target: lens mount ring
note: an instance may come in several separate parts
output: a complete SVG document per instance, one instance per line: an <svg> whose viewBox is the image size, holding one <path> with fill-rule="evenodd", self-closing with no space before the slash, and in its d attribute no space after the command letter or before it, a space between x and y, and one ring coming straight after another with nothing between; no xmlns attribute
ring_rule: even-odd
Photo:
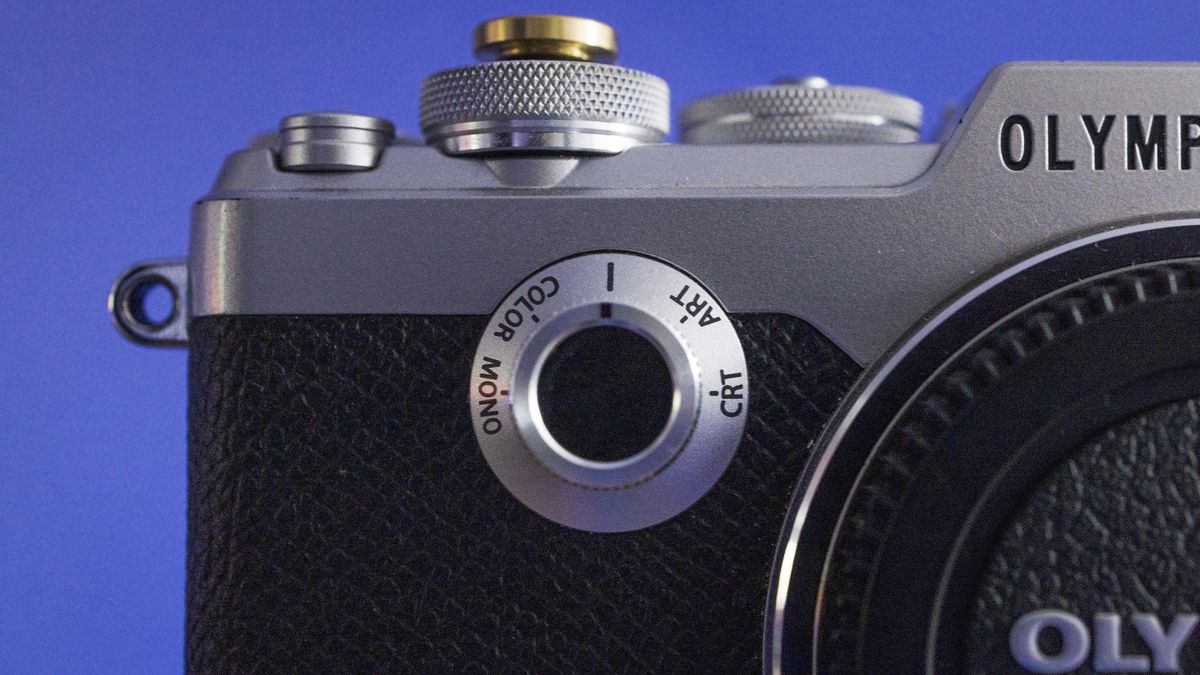
<svg viewBox="0 0 1200 675"><path fill-rule="evenodd" d="M1000 489L968 480L971 470L997 477L983 462L988 456L997 461L1033 449L1024 465L1040 470L1089 439L1088 433L1117 421L1095 415L1123 415L1116 402L1128 401L1134 415L1138 398L1121 392L1158 390L1194 366L1186 316L1173 305L1183 303L1195 310L1196 258L1200 256L1200 220L1176 220L1113 227L1039 253L957 296L900 342L863 377L826 430L796 492L778 550L764 634L764 656L772 672L873 669L882 657L898 669L936 672L963 667L964 601L970 603L971 571L990 548L984 540L1038 484L1032 468ZM1079 425L1071 443L1034 442L1044 414L1083 409L1101 425ZM902 438L943 449L928 466L916 455L877 456L883 443ZM1085 397L1068 392L1072 373L1091 372L1078 386L1107 381L1112 393L1099 398L1104 408L1078 409ZM982 398L982 378L950 374L961 357L985 374L994 370L1008 386ZM958 434L947 441L920 430L919 421L940 429L978 429L974 436ZM998 423L1034 425L1012 437L995 433L990 442L980 436ZM989 335L1007 346L967 353ZM1005 413L971 400L1005 401L1016 408ZM971 513L958 513L950 494L963 494ZM1196 395L1179 389L1162 401L1146 399L1145 406ZM1121 339L1125 358L1086 356L1088 349L1115 355ZM863 649L867 633L874 644L891 644L887 650ZM865 573L870 581L857 586L848 569ZM1032 386L1029 374L1059 375ZM1011 375L1009 361L1033 364ZM861 551L856 563L836 551ZM887 630L903 631L904 639L885 639ZM928 479L943 475L942 488L932 489ZM1044 359L1071 359L1051 368ZM1037 339L1047 343L1036 362ZM1006 348L1017 361L995 356ZM871 619L859 621L867 604Z"/></svg>

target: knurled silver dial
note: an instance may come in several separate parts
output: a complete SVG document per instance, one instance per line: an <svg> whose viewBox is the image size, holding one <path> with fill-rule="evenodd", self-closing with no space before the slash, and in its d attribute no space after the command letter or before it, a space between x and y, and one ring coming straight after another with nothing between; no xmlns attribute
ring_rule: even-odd
<svg viewBox="0 0 1200 675"><path fill-rule="evenodd" d="M471 154L513 152L545 152L616 153L638 143L662 142L669 129L669 89L661 78L629 68L586 61L516 60L491 62L442 71L427 78L422 86L420 113L422 131L426 141L451 154Z"/></svg>
<svg viewBox="0 0 1200 675"><path fill-rule="evenodd" d="M740 443L749 404L747 364L735 329L718 300L695 279L669 264L637 254L605 252L572 257L548 266L520 283L500 304L488 324L475 355L470 385L470 412L478 441L490 469L517 499L546 518L576 529L604 532L636 530L657 524L683 511L703 496L719 480Z"/></svg>
<svg viewBox="0 0 1200 675"><path fill-rule="evenodd" d="M719 94L699 100L687 106L682 114L682 136L685 143L708 144L796 143L826 142L839 143L901 143L918 141L923 109L918 102L894 93L866 87L832 86L820 78L809 78L802 81L778 84Z"/></svg>

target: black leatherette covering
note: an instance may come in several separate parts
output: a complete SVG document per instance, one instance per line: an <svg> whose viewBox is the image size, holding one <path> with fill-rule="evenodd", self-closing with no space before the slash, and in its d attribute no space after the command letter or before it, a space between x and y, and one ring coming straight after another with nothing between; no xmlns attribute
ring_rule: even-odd
<svg viewBox="0 0 1200 675"><path fill-rule="evenodd" d="M752 389L746 437L726 474L709 494L682 515L652 528L625 534L594 534L569 529L539 517L508 494L486 465L472 432L467 397L470 361L486 317L346 316L341 317L199 317L190 323L189 519L186 657L189 672L649 672L750 672L760 669L761 629L772 556L790 496L814 439L859 371L849 358L802 321L778 315L734 316L746 351Z"/></svg>
<svg viewBox="0 0 1200 675"><path fill-rule="evenodd" d="M1129 420L1079 449L1050 473L1011 522L997 544L977 593L970 627L967 669L972 673L1022 672L1010 654L1007 639L1010 628L1024 613L1047 608L1065 610L1081 618L1090 627L1096 613L1114 613L1122 618L1121 649L1124 655L1150 655L1130 618L1139 613L1155 614L1167 629L1177 615L1200 611L1200 438L1200 399L1170 403ZM1180 672L1200 671L1200 641L1193 636L1180 650ZM1045 644L1044 652L1055 655L1062 644ZM1095 672L1090 662L1080 672Z"/></svg>

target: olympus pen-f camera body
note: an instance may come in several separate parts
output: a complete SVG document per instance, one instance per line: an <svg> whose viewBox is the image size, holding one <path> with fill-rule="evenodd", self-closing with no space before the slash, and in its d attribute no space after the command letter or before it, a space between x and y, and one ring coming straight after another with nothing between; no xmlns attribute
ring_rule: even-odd
<svg viewBox="0 0 1200 675"><path fill-rule="evenodd" d="M187 665L191 672L700 671L845 672L1172 672L1200 668L1200 456L1200 64L1022 63L998 67L934 144L918 141L921 106L897 94L806 78L711 97L684 108L681 143L668 144L668 84L653 75L616 65L613 31L591 20L517 16L480 25L474 40L483 62L434 74L422 85L421 141L397 136L387 120L342 112L296 115L228 159L210 193L194 206L188 259L139 264L116 281L110 300L119 328L140 343L187 346L190 356ZM155 284L175 292L178 310L160 323L148 319L141 300Z"/></svg>

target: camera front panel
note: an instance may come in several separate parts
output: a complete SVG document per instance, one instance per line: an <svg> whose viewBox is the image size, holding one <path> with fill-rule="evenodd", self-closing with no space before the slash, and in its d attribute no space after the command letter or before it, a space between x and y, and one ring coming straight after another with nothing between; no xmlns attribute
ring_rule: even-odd
<svg viewBox="0 0 1200 675"><path fill-rule="evenodd" d="M188 651L193 670L295 663L418 666L450 662L646 668L756 665L765 603L768 666L787 651L802 672L818 653L852 671L901 654L876 647L904 623L877 608L905 612L905 621L936 614L907 611L917 591L880 606L876 587L899 592L914 581L887 547L913 536L874 508L923 520L901 491L924 467L875 448L900 410L951 355L1020 306L998 303L1000 314L949 311L967 326L903 359L905 377L878 377L899 352L877 360L912 325L915 336L942 324L930 310L954 292L1059 242L1088 240L1129 223L1196 213L1194 161L1200 119L1189 93L1200 74L1194 65L1030 63L1004 66L993 72L945 143L705 143L726 104L758 106L755 93L703 101L684 122L696 143L605 146L607 126L486 129L438 117L433 148L394 138L390 122L358 115L320 114L286 117L279 132L230 157L211 193L195 206L189 259L135 267L114 286L109 302L121 330L147 344L186 345L192 350ZM511 420L518 442L494 449L479 440L500 400L481 397L494 367L480 337L498 330L497 302L538 299L517 281L541 266L582 253L617 251L660 256L726 302L717 318L735 328L744 363L714 370L746 377L744 412L730 458L711 454L715 485L689 477L670 508L642 509L608 491L633 489L672 465L693 436L657 444L656 431L736 400L739 385L682 388L680 373L713 372L644 317L647 308L595 299L543 345L546 361L511 372L524 396L600 383L597 400L547 394L548 407ZM1078 602L1068 609L1031 608L1021 644L1042 661L1004 656L998 631L1013 618L989 613L936 649L951 662L977 648L1041 668L1111 653L1113 622ZM1134 410L1063 448L1128 447L1152 436L1128 431L1170 419L1183 431L1154 442L1187 442L1187 392ZM1094 275L1189 254L1195 235L1150 258L1136 246L1098 267L1064 267L1042 280L1023 273L1005 292L1028 303ZM619 433L595 420L614 419L635 404L627 389L606 387L614 370L661 384L635 408L655 412ZM141 283L166 284L186 306L159 327L136 315ZM1016 555L1030 538L1013 534L1006 567L993 568L992 600L1016 588L1003 573L1048 561ZM1145 637L1149 602L1117 613L1119 636ZM1078 461L1058 489L1102 482L1111 471ZM1048 527L1047 510L1032 507L1009 514L1020 531ZM551 437L524 466L492 459L544 437ZM1102 668L1171 665L1119 650ZM678 296L692 327L704 320L705 295ZM860 381L831 427L832 412L864 365L876 375ZM1189 617L1182 607L1158 619L1166 635ZM882 499L851 495L860 474ZM579 487L588 491L583 512L562 496ZM807 100L816 80L783 85ZM876 455L901 474L870 475ZM750 116L746 140L773 129ZM936 484L916 492L931 499L955 493ZM912 669L940 664L910 650ZM577 354L613 356L579 369ZM1186 477L1185 467L1167 463L1153 471ZM577 71L575 66L539 70L538 78ZM476 71L522 76L518 65ZM633 450L629 455L592 454L611 445ZM925 403L933 417L961 413ZM600 414L573 415L582 401ZM842 605L817 608L818 594Z"/></svg>

